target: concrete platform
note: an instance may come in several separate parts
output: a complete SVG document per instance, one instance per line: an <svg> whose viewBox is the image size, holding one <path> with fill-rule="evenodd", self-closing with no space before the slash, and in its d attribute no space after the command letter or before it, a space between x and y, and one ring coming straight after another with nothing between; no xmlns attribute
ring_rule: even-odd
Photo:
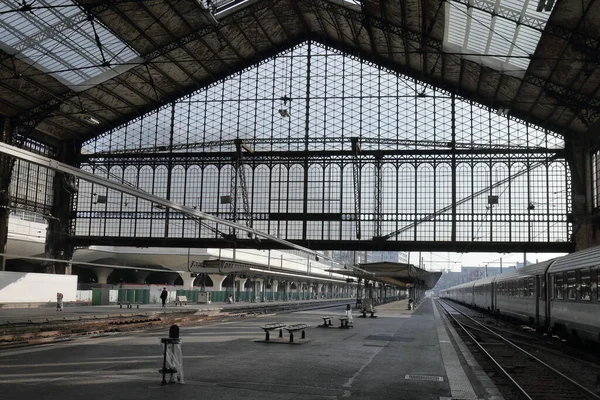
<svg viewBox="0 0 600 400"><path fill-rule="evenodd" d="M415 311L406 311L406 300L377 307L377 319L358 319L356 310L353 330L307 328L306 337L311 341L300 346L271 346L253 342L264 339L264 333L260 327L266 323L306 324L315 327L322 322L323 310L308 310L274 316L270 315L230 322L211 323L181 328L185 383L160 387L161 376L157 371L162 365L162 350L158 340L168 332L149 331L0 351L0 391L2 400L45 399L49 400L92 399L135 399L162 400L166 398L225 399L317 399L321 398L437 400L446 398L465 399L492 398L489 383L481 383L467 353L463 356L460 343L434 307L433 302L427 298ZM338 306L327 311L327 315L342 315L346 308Z"/></svg>

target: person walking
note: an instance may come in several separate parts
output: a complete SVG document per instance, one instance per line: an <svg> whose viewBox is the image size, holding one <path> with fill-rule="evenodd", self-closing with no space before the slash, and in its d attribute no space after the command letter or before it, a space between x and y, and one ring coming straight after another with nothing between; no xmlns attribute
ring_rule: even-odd
<svg viewBox="0 0 600 400"><path fill-rule="evenodd" d="M161 292L160 296L162 303L162 308L165 308L166 306L166 301L168 296L168 292L167 292L166 288L163 288L162 292Z"/></svg>

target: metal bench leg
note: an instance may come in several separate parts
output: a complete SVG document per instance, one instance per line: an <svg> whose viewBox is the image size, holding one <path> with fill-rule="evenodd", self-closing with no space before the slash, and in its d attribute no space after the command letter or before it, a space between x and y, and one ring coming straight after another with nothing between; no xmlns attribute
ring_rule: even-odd
<svg viewBox="0 0 600 400"><path fill-rule="evenodd" d="M305 339L305 332L303 329L302 332L301 338L304 339Z"/></svg>
<svg viewBox="0 0 600 400"><path fill-rule="evenodd" d="M331 319L328 320L329 324L327 325L332 325L332 323Z"/></svg>
<svg viewBox="0 0 600 400"><path fill-rule="evenodd" d="M290 332L290 343L293 343L294 341L293 332Z"/></svg>
<svg viewBox="0 0 600 400"><path fill-rule="evenodd" d="M167 347L167 343L165 343L164 346L163 362L162 375L162 379L161 386L163 386L167 385L166 376L165 378L166 370L166 359Z"/></svg>
<svg viewBox="0 0 600 400"><path fill-rule="evenodd" d="M282 338L283 336L282 329L280 329L279 333L279 337Z"/></svg>
<svg viewBox="0 0 600 400"><path fill-rule="evenodd" d="M269 332L267 329L266 334L266 339L264 340L269 341L270 335L269 337Z"/></svg>

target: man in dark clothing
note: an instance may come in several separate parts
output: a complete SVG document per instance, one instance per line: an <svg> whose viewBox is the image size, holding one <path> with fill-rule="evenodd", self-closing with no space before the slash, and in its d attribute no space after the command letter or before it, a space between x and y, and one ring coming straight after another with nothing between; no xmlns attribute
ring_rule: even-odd
<svg viewBox="0 0 600 400"><path fill-rule="evenodd" d="M167 293L166 288L163 288L162 292L161 292L160 296L162 303L162 307L164 308L166 307L165 303L168 296L168 291Z"/></svg>

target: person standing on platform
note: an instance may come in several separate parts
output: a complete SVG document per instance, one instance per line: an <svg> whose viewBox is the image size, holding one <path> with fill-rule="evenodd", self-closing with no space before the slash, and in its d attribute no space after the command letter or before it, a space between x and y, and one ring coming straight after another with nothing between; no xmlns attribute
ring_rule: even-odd
<svg viewBox="0 0 600 400"><path fill-rule="evenodd" d="M59 292L57 294L57 311L63 311L63 294Z"/></svg>
<svg viewBox="0 0 600 400"><path fill-rule="evenodd" d="M353 319L352 312L350 304L348 304L346 310L346 315L348 319L348 325L353 325Z"/></svg>
<svg viewBox="0 0 600 400"><path fill-rule="evenodd" d="M163 288L162 292L161 292L160 296L162 303L162 308L165 308L166 306L166 302L168 295L168 291L167 293L166 288Z"/></svg>

